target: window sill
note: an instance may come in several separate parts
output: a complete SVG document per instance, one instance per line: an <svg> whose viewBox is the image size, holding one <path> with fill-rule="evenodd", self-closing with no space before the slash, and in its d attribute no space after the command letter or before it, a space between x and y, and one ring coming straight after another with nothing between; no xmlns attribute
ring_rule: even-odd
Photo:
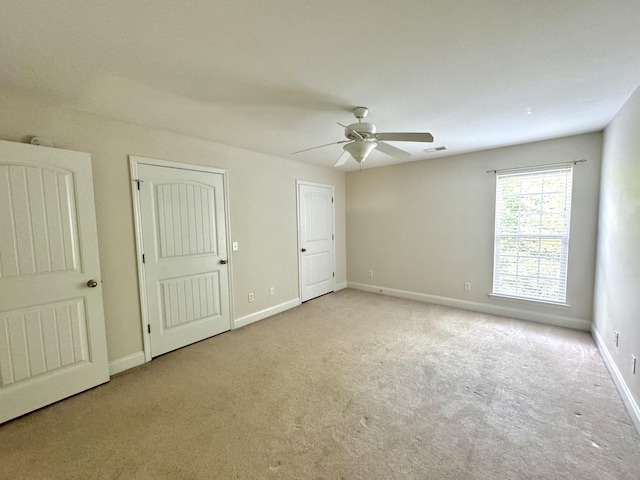
<svg viewBox="0 0 640 480"><path fill-rule="evenodd" d="M522 297L518 297L492 293L488 296L493 299L500 299L518 302L533 303L537 303L546 305L551 306L565 308L571 308L571 305L565 303L534 299Z"/></svg>

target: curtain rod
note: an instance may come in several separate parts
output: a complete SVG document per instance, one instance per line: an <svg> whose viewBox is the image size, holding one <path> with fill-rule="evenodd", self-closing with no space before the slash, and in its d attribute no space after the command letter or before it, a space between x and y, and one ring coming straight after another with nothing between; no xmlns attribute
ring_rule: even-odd
<svg viewBox="0 0 640 480"><path fill-rule="evenodd" d="M519 167L504 169L491 170L487 170L486 173L497 173L524 170L541 167L562 166L566 166L571 164L575 165L579 163L583 163L588 161L585 159L576 160L564 163L555 163L536 165L529 166L523 167Z"/></svg>

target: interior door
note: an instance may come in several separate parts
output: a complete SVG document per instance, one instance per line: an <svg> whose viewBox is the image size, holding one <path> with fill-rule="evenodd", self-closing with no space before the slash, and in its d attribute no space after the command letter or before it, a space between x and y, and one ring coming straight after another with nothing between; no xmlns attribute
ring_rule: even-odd
<svg viewBox="0 0 640 480"><path fill-rule="evenodd" d="M151 355L156 356L226 331L230 330L229 287L224 185L223 174L153 165L140 164L137 169L140 180L140 214L144 263L145 288Z"/></svg>
<svg viewBox="0 0 640 480"><path fill-rule="evenodd" d="M299 255L301 301L306 301L335 290L334 221L333 186L298 182Z"/></svg>
<svg viewBox="0 0 640 480"><path fill-rule="evenodd" d="M10 142L0 141L0 423L105 382L109 380L96 227L90 154Z"/></svg>

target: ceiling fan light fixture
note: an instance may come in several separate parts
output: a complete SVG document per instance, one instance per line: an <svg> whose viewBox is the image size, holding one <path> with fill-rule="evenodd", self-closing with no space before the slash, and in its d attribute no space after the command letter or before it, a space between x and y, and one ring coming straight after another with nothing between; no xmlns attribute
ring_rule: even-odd
<svg viewBox="0 0 640 480"><path fill-rule="evenodd" d="M351 142L343 146L343 149L349 153L358 163L362 163L376 146L376 142L360 140Z"/></svg>

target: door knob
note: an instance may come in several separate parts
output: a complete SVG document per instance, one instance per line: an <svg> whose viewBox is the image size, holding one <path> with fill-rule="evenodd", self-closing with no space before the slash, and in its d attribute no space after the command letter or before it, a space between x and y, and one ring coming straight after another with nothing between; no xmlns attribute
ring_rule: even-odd
<svg viewBox="0 0 640 480"><path fill-rule="evenodd" d="M306 252L306 248L302 248L301 251L302 252Z"/></svg>
<svg viewBox="0 0 640 480"><path fill-rule="evenodd" d="M218 262L222 265L224 265L228 263L227 260L223 259L222 259Z"/></svg>
<svg viewBox="0 0 640 480"><path fill-rule="evenodd" d="M95 288L98 284L95 280L92 279L87 282L87 287L91 288Z"/></svg>

